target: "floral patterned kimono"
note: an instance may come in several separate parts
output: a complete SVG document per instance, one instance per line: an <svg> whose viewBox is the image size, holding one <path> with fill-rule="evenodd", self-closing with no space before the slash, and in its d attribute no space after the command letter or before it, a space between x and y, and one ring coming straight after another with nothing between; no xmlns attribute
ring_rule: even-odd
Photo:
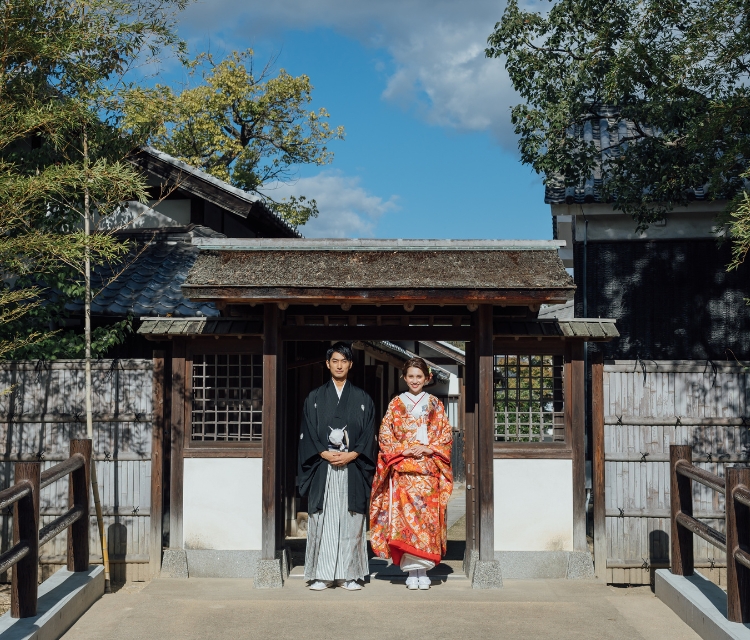
<svg viewBox="0 0 750 640"><path fill-rule="evenodd" d="M402 394L392 400L380 427L379 440L380 447L370 506L371 544L376 555L381 558L390 558L403 569L430 568L439 562L446 551L447 532L446 521L446 509L452 490L453 480L450 462L451 457L452 431L443 405L436 397L426 394L418 399L408 394ZM434 455L421 458L405 457L400 453L419 442L433 449Z"/></svg>

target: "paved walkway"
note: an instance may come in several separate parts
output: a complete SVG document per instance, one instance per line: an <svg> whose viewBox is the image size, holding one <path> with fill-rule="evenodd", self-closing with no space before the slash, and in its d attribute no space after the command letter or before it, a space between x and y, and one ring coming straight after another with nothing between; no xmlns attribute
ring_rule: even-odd
<svg viewBox="0 0 750 640"><path fill-rule="evenodd" d="M64 640L207 639L340 640L401 639L415 640L428 637L432 640L530 639L579 640L593 639L693 640L699 637L653 595L648 587L616 588L594 582L557 580L507 581L504 589L490 591L472 590L467 580L448 580L427 591L407 591L404 586L377 579L357 593L334 588L323 592L309 592L302 580L290 580L283 590L255 590L248 580L208 579L170 580L162 578L140 589L136 585L105 596L64 636Z"/></svg>
<svg viewBox="0 0 750 640"><path fill-rule="evenodd" d="M447 508L447 528L450 529L458 520L466 514L466 495L465 484L455 484Z"/></svg>

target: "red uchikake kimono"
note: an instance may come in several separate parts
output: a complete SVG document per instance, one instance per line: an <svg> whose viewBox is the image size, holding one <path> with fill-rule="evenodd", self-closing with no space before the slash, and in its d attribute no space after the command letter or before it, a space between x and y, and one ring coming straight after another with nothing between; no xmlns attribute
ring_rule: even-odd
<svg viewBox="0 0 750 640"><path fill-rule="evenodd" d="M451 465L452 430L447 418L443 404L434 396L429 397L427 418L417 418L408 412L399 395L391 401L380 428L379 439L380 450L372 491L370 511L371 545L374 552L380 558L391 558L395 564L400 565L403 553L408 553L438 564L445 553L447 540L446 509L452 491L453 479ZM420 419L427 421L428 445L435 453L420 459L402 456L401 452L418 442L416 435Z"/></svg>

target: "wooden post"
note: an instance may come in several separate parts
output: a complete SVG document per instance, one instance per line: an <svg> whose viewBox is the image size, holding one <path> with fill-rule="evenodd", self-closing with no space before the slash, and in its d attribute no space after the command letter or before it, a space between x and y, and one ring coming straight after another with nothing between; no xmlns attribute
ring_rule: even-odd
<svg viewBox="0 0 750 640"><path fill-rule="evenodd" d="M567 416L570 421L570 432L572 453L573 495L573 545L575 551L588 551L586 536L586 500L585 477L585 413L586 407L585 392L584 343L580 341L568 343L566 372L569 374L568 395L565 399Z"/></svg>
<svg viewBox="0 0 750 640"><path fill-rule="evenodd" d="M604 438L604 418L603 353L597 352L592 355L592 436L593 444L592 475L592 484L594 515L594 565L596 577L606 580L606 560L607 554L605 504L605 461Z"/></svg>
<svg viewBox="0 0 750 640"><path fill-rule="evenodd" d="M152 578L158 577L161 569L162 543L163 468L163 442L164 420L165 386L165 351L153 351L152 426L151 494L150 507L150 540L149 557L150 571Z"/></svg>
<svg viewBox="0 0 750 640"><path fill-rule="evenodd" d="M92 439L75 439L70 441L70 457L80 453L84 459L84 465L71 473L69 480L69 508L81 507L84 515L73 523L68 529L68 546L67 569L74 572L87 571L89 567L89 493L91 485L90 469L92 454Z"/></svg>
<svg viewBox="0 0 750 640"><path fill-rule="evenodd" d="M478 551L477 535L478 531L477 516L477 493L476 413L477 409L476 402L477 395L476 384L476 343L466 342L466 364L464 368L464 414L463 418L464 432L464 447L466 470L466 554L465 561L470 560L472 551Z"/></svg>
<svg viewBox="0 0 750 640"><path fill-rule="evenodd" d="M734 553L739 547L747 551L750 547L750 509L733 498L734 490L739 486L750 490L750 467L744 466L726 466L726 494L725 498L726 518L727 576L727 617L729 621L734 622L746 623L750 622L750 570L735 560Z"/></svg>
<svg viewBox="0 0 750 640"><path fill-rule="evenodd" d="M689 516L693 516L692 503L692 488L690 479L676 473L676 465L679 460L685 460L688 464L692 464L692 448L688 445L670 445L670 460L671 552L671 570L673 574L687 576L693 575L694 570L693 535L687 528L678 525L676 521L677 514L681 512Z"/></svg>
<svg viewBox="0 0 750 640"><path fill-rule="evenodd" d="M480 305L477 316L478 320L478 393L479 422L477 432L478 471L479 551L479 560L484 561L494 561L494 445L494 401L493 376L494 372L493 343L493 309L491 305Z"/></svg>
<svg viewBox="0 0 750 640"><path fill-rule="evenodd" d="M279 322L277 305L273 303L266 303L264 309L263 380L262 488L262 559L275 559L277 528L276 507L276 466L277 414L278 410L277 397L278 373L279 366L278 359L279 344L278 333Z"/></svg>
<svg viewBox="0 0 750 640"><path fill-rule="evenodd" d="M37 462L20 462L15 464L15 484L26 480L31 486L30 494L14 503L13 528L13 537L14 545L22 541L29 545L29 553L14 566L12 572L11 599L11 618L25 618L37 615L37 590L39 547L39 503L41 464Z"/></svg>
<svg viewBox="0 0 750 640"><path fill-rule="evenodd" d="M173 549L183 549L183 491L184 459L183 455L185 430L185 410L187 383L186 378L187 363L186 354L186 346L183 340L175 340L173 346L172 364L171 425L170 497L170 520L169 547Z"/></svg>

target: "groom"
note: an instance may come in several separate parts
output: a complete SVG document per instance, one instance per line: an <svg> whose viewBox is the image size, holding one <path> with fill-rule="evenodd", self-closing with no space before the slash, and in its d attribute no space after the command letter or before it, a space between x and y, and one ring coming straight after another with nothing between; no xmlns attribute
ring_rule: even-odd
<svg viewBox="0 0 750 640"><path fill-rule="evenodd" d="M334 585L350 590L359 590L364 577L369 573L366 549L366 519L376 458L376 444L374 403L368 394L346 380L354 361L351 348L340 341L327 350L326 365L331 374L331 380L309 394L304 404L299 448L298 483L300 494L308 497L308 525L305 574L312 590L323 590Z"/></svg>

